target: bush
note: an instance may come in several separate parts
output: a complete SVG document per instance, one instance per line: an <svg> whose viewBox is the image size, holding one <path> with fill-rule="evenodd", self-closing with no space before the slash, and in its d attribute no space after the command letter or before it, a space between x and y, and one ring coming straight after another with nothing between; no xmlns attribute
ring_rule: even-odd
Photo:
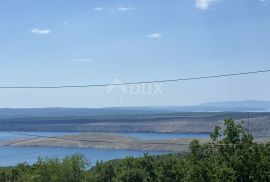
<svg viewBox="0 0 270 182"><path fill-rule="evenodd" d="M247 182L256 181L261 182L266 181L270 181L270 144L259 144L253 141L253 137L242 125L236 124L230 119L224 121L225 129L221 134L221 129L217 126L211 135L211 142L202 145L197 139L191 142L188 154L182 155L174 154L159 156L151 156L145 155L144 157L136 158L131 157L121 160L117 160L109 162L98 162L91 170L86 170L88 163L86 159L80 155L75 155L67 157L62 160L56 158L50 159L39 159L36 163L31 166L25 163L19 165L13 168L5 168L0 170L0 182L19 182L89 182L181 182L218 182L243 181Z"/></svg>

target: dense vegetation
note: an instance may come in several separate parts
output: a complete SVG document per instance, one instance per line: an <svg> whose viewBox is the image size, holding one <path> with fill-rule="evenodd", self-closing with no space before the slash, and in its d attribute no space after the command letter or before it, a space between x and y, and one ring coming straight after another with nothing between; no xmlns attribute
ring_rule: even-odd
<svg viewBox="0 0 270 182"><path fill-rule="evenodd" d="M6 168L0 169L0 182L8 181L17 182L85 182L87 181L100 182L171 182L184 181L189 182L218 181L235 181L239 182L260 181L270 181L270 145L266 144L259 144L253 141L253 137L242 125L236 124L230 119L225 120L225 128L221 136L221 129L217 126L211 135L212 142L205 144L200 144L196 139L191 143L188 154L173 154L161 156L150 156L146 155L140 158L134 158L130 157L122 160L110 161L105 163L99 162L91 169L87 170L88 163L84 157L79 155L70 156L62 160L56 159L39 159L34 165L20 164L13 168Z"/></svg>

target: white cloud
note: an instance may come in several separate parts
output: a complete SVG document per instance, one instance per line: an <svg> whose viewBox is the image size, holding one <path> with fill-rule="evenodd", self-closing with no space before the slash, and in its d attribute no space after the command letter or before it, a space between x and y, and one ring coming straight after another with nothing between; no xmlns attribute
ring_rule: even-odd
<svg viewBox="0 0 270 182"><path fill-rule="evenodd" d="M259 2L260 2L267 5L270 3L270 0L259 0Z"/></svg>
<svg viewBox="0 0 270 182"><path fill-rule="evenodd" d="M207 10L212 3L219 1L220 0L196 0L196 2L195 6L200 9L203 10Z"/></svg>
<svg viewBox="0 0 270 182"><path fill-rule="evenodd" d="M85 59L75 59L71 61L74 62L79 62L90 63L94 61L91 59L87 59L83 58Z"/></svg>
<svg viewBox="0 0 270 182"><path fill-rule="evenodd" d="M100 12L104 10L104 8L102 7L98 7L94 8L95 11L99 11Z"/></svg>
<svg viewBox="0 0 270 182"><path fill-rule="evenodd" d="M46 35L50 34L51 32L51 30L49 29L32 29L31 32L35 34Z"/></svg>
<svg viewBox="0 0 270 182"><path fill-rule="evenodd" d="M150 38L161 38L162 36L162 34L157 32L153 33L152 33L147 36Z"/></svg>
<svg viewBox="0 0 270 182"><path fill-rule="evenodd" d="M120 6L116 9L119 11L129 11L134 9L135 8L129 7L122 7Z"/></svg>

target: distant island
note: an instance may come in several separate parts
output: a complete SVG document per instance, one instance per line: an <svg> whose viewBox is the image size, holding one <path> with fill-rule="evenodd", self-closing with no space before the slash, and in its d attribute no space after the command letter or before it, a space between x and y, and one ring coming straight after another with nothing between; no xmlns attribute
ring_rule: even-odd
<svg viewBox="0 0 270 182"><path fill-rule="evenodd" d="M53 138L42 138L22 139L10 141L0 142L0 146L9 146L32 147L88 147L108 149L124 149L133 150L154 151L162 151L179 152L183 152L187 151L189 144L193 139L192 138L188 139L179 139L155 140L141 140L130 137L121 136L116 134L106 133L84 133L82 134L72 135L60 136ZM203 138L199 140L203 143L208 142L210 138Z"/></svg>
<svg viewBox="0 0 270 182"><path fill-rule="evenodd" d="M14 109L0 109L0 131L33 131L40 132L44 131L55 132L139 132L164 133L210 133L216 125L222 126L224 118L231 118L238 122L245 122L252 133L265 134L269 135L270 127L270 113L268 111L270 107L270 101L234 101L232 102L221 102L201 104L197 106L165 107L128 107L106 108L36 108Z"/></svg>

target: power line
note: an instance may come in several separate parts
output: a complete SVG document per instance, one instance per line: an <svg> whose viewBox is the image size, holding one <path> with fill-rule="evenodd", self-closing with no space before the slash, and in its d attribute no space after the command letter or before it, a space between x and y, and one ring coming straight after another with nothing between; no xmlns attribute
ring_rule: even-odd
<svg viewBox="0 0 270 182"><path fill-rule="evenodd" d="M148 84L159 83L176 82L183 81L187 81L205 79L217 78L228 77L239 76L244 75L257 74L270 72L270 70L257 70L259 71L242 72L226 74L215 75L205 76L194 77L184 78L171 79L161 80L145 81L133 82L119 83L99 84L78 85L70 85L50 86L0 86L0 89L54 89L73 88L79 88L98 87L114 86L131 85Z"/></svg>
<svg viewBox="0 0 270 182"><path fill-rule="evenodd" d="M51 136L40 135L30 134L17 132L1 131L1 133L5 133L24 136L36 137L41 138L56 139L63 140L72 141L87 142L105 142L101 140L94 140L96 141L90 140L92 141L88 140L78 139L72 139L71 137L71 139L59 137ZM110 143L112 142L106 141L106 143Z"/></svg>
<svg viewBox="0 0 270 182"><path fill-rule="evenodd" d="M131 142L118 141L120 142L114 141L97 140L93 140L77 139L67 138L52 136L39 135L23 133L19 132L5 131L0 131L1 133L5 133L17 135L26 136L36 137L40 138L55 139L67 141L85 142L92 143L107 143L112 144L116 143L118 144L127 143L127 144ZM184 146L188 146L191 144L189 143L177 143L159 142L146 142L144 141L140 142L140 141L136 143L138 144L147 145L169 145ZM213 146L237 146L237 144L227 144L211 143L207 143Z"/></svg>
<svg viewBox="0 0 270 182"><path fill-rule="evenodd" d="M109 144L118 143L129 143L131 142L126 142L120 141L122 142L113 141L97 140L91 140L79 139L67 138L52 136L38 135L34 134L30 134L18 132L4 131L0 131L1 133L5 133L17 135L26 136L42 138L55 139L67 141L85 142L94 143L111 143ZM140 144L161 144L178 145L188 145L190 144L184 143L172 143L156 142L144 142Z"/></svg>

